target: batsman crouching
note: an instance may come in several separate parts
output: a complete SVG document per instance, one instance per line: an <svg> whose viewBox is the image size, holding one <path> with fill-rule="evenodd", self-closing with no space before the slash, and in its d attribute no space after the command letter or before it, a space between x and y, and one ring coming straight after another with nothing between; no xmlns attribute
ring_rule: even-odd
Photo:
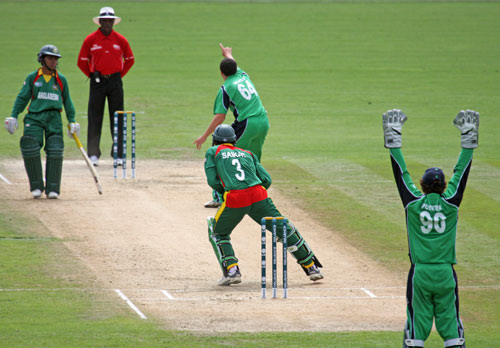
<svg viewBox="0 0 500 348"><path fill-rule="evenodd" d="M21 90L16 98L11 115L5 119L5 128L12 135L18 127L18 116L29 103L28 112L24 118L24 131L20 141L20 146L33 198L41 198L44 189L49 199L55 199L59 197L61 180L64 148L62 119L61 118L62 107L64 107L69 124L69 135L80 132L80 126L75 120L75 110L70 96L68 83L65 77L57 71L58 60L61 56L56 46L46 45L40 49L37 59L41 64L40 68L28 75ZM46 160L45 181L43 177L40 151L45 141Z"/></svg>
<svg viewBox="0 0 500 348"><path fill-rule="evenodd" d="M282 216L267 194L267 190L271 184L271 177L260 163L256 156L250 151L235 147L236 137L234 129L230 126L225 124L217 126L213 134L213 146L206 151L205 170L208 184L219 193L224 196L224 201L214 217L208 217L208 230L209 238L222 270L223 277L218 281L218 285L225 286L241 283L241 274L238 266L238 262L231 244L230 235L235 228L245 215L249 215L259 226L263 217L277 217ZM308 277L313 281L321 280L323 276L319 270L322 266L302 236L292 223L289 223L287 230L288 251L293 255ZM280 241L282 240L283 230L282 220L278 221L277 236ZM272 221L268 221L266 227L270 232L272 228Z"/></svg>
<svg viewBox="0 0 500 348"><path fill-rule="evenodd" d="M452 123L461 131L461 150L453 175L447 185L442 169L430 168L426 170L420 181L423 193L415 186L407 169L401 148L402 144L402 127L407 118L401 110L394 109L383 114L383 123L385 147L390 149L392 168L400 196L405 209L408 241L411 266L408 276L407 289L407 319L404 331L403 348L412 347L422 348L431 331L434 317L437 331L443 340L446 348L465 348L464 330L459 312L458 281L453 265L457 263L455 248L459 206L462 200L472 162L473 149L478 145L479 114L473 110L460 111Z"/></svg>

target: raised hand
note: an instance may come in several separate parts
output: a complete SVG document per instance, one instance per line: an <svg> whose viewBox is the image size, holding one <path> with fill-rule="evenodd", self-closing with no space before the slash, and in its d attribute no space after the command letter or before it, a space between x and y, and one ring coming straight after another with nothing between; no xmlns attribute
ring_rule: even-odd
<svg viewBox="0 0 500 348"><path fill-rule="evenodd" d="M407 117L401 110L397 109L392 109L383 114L382 120L383 118L384 140L384 146L387 148L400 148L402 145L402 126L407 121Z"/></svg>

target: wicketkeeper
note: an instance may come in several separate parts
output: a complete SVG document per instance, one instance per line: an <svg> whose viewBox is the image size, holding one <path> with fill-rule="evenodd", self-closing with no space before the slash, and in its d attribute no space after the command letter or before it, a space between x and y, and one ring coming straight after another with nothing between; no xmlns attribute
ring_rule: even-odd
<svg viewBox="0 0 500 348"><path fill-rule="evenodd" d="M223 277L219 280L218 285L224 286L241 283L241 274L238 266L238 262L231 244L230 237L231 233L244 216L248 215L260 225L262 217L278 217L282 215L267 194L267 190L271 184L271 177L251 151L235 147L236 137L235 131L231 126L223 124L218 126L213 133L213 146L206 151L205 171L208 184L215 190L223 195L224 199L214 218L208 217L208 230L209 238L223 272ZM290 222L287 228L288 251L294 256L300 266L312 281L320 280L324 277L319 270L322 266L298 230ZM277 222L277 234L278 240L282 241L283 231L282 219ZM272 227L272 221L267 221L267 229L271 231Z"/></svg>
<svg viewBox="0 0 500 348"><path fill-rule="evenodd" d="M465 348L464 330L459 314L459 303L457 278L453 265L457 263L455 247L459 206L462 200L472 162L473 150L478 144L479 113L471 110L460 111L453 121L454 125L461 131L461 151L451 179L446 184L444 172L439 168L430 168L426 170L420 181L422 192L415 186L407 169L401 148L402 144L402 127L407 118L401 110L393 109L383 114L383 123L385 147L390 149L391 160L394 176L405 211L411 268L409 272L407 286L407 319L404 331L403 348L412 347L424 347L424 343L430 333L434 317L437 331L444 341L444 347L456 347Z"/></svg>
<svg viewBox="0 0 500 348"><path fill-rule="evenodd" d="M58 198L60 191L64 146L61 114L63 105L69 124L69 135L80 132L80 126L75 120L75 110L70 95L69 88L66 78L57 71L58 60L61 56L58 49L53 45L44 45L39 52L37 58L42 67L29 74L25 80L24 84L15 101L11 115L5 119L5 127L9 133L13 134L18 127L18 116L29 103L28 112L24 118L24 131L20 141L20 147L29 181L31 194L35 198L40 198L44 190L48 198L53 199ZM45 172L45 184L42 169L40 150L45 142L46 161Z"/></svg>

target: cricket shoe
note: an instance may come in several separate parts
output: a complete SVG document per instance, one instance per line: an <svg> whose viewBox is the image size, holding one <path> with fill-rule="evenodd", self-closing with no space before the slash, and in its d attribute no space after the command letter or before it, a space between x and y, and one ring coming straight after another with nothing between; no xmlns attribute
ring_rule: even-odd
<svg viewBox="0 0 500 348"><path fill-rule="evenodd" d="M50 199L57 199L59 195L57 194L59 193L54 192L50 192L49 194L48 192L47 198Z"/></svg>
<svg viewBox="0 0 500 348"><path fill-rule="evenodd" d="M221 203L220 201L219 203L219 201L215 199L205 203L204 206L206 208L216 208L220 207Z"/></svg>
<svg viewBox="0 0 500 348"><path fill-rule="evenodd" d="M118 158L117 161L117 166L123 166L123 159L122 158Z"/></svg>
<svg viewBox="0 0 500 348"><path fill-rule="evenodd" d="M313 264L311 267L307 268L306 267L306 272L310 279L310 280L315 281L323 279L324 277L317 266Z"/></svg>
<svg viewBox="0 0 500 348"><path fill-rule="evenodd" d="M220 286L229 286L232 284L237 284L241 283L241 274L237 266L233 267L229 271L227 276L223 276L218 282L219 287ZM236 270L232 272L233 268L237 269Z"/></svg>
<svg viewBox="0 0 500 348"><path fill-rule="evenodd" d="M90 158L90 160L93 166L98 166L98 164L99 160L97 156L93 155Z"/></svg>
<svg viewBox="0 0 500 348"><path fill-rule="evenodd" d="M40 189L36 189L31 192L34 199L40 198L42 195L42 193Z"/></svg>

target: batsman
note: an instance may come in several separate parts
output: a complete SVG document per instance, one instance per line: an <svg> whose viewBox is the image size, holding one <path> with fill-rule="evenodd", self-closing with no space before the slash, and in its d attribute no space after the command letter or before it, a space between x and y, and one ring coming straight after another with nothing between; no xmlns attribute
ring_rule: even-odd
<svg viewBox="0 0 500 348"><path fill-rule="evenodd" d="M18 127L18 116L26 107L29 102L28 111L24 118L24 128L23 135L20 140L20 146L33 198L40 198L45 190L48 199L57 199L60 194L60 189L64 148L62 119L61 114L63 106L69 123L68 131L70 135L74 133L79 134L80 126L75 120L75 110L70 95L68 83L64 75L60 74L57 70L58 61L61 55L57 47L53 45L44 45L40 50L37 56L37 60L42 66L28 75L15 101L11 115L5 119L5 127L10 134L14 133ZM40 152L45 143L46 156L45 183L42 167Z"/></svg>
<svg viewBox="0 0 500 348"><path fill-rule="evenodd" d="M217 284L223 286L240 283L241 277L237 259L230 240L230 236L233 230L246 214L260 225L262 217L278 217L282 215L267 194L267 190L271 184L271 177L251 151L242 149L235 146L237 138L233 127L223 124L217 127L212 136L213 140L212 145L206 152L205 171L208 184L225 198L214 218L208 217L209 238L222 270L223 276ZM316 281L324 277L320 272L321 264L300 233L290 222L287 228L288 251L293 255L310 280ZM283 220L278 221L277 237L281 242L283 231ZM267 221L267 230L272 231L272 221Z"/></svg>
<svg viewBox="0 0 500 348"><path fill-rule="evenodd" d="M444 347L465 348L464 330L459 313L458 281L453 265L457 263L455 249L459 206L463 197L472 161L473 152L478 144L479 113L471 110L460 111L453 121L454 125L461 131L461 151L452 177L447 184L443 171L439 168L433 167L426 170L420 181L422 192L415 186L407 169L402 150L402 127L408 117L400 110L394 109L383 114L383 124L385 147L389 149L394 177L405 210L409 255L411 264L407 284L407 318L404 330L403 348L414 347L422 348L430 333L434 318L436 328L444 343Z"/></svg>

